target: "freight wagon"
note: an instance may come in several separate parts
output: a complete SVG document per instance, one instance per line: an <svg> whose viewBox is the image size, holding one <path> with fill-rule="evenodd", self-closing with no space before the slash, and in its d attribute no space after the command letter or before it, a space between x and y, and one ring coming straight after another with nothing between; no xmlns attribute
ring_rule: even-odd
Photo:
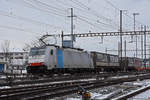
<svg viewBox="0 0 150 100"><path fill-rule="evenodd" d="M122 58L123 62L122 63L124 64L122 64L124 68L125 66L126 70L131 71L133 71L141 69L141 68L143 65L143 60L139 58L131 57L124 57Z"/></svg>
<svg viewBox="0 0 150 100"><path fill-rule="evenodd" d="M95 52L91 52L91 53L93 60L94 65L96 70L103 71L114 71L121 70L119 66L119 59L117 55L114 55L105 53Z"/></svg>

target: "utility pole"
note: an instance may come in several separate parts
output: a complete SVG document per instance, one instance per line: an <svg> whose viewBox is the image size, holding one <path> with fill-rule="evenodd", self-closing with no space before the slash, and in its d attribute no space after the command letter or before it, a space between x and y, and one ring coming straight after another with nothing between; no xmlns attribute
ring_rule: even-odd
<svg viewBox="0 0 150 100"><path fill-rule="evenodd" d="M62 49L64 46L64 39L63 36L64 38L63 32L63 30L61 35L62 41Z"/></svg>
<svg viewBox="0 0 150 100"><path fill-rule="evenodd" d="M148 50L149 52L148 56L149 55L148 61L149 59L150 61L150 45ZM150 62L148 62L149 64L148 65L150 66Z"/></svg>
<svg viewBox="0 0 150 100"><path fill-rule="evenodd" d="M125 66L124 64L125 68L124 70L126 70L127 65L126 62L127 64L126 52L127 51L126 48L127 47L126 44L126 39L124 42L124 47L125 59L125 64L124 62Z"/></svg>
<svg viewBox="0 0 150 100"><path fill-rule="evenodd" d="M120 10L120 61L121 59L120 64L120 69L122 66L122 16L123 10Z"/></svg>
<svg viewBox="0 0 150 100"><path fill-rule="evenodd" d="M71 37L72 47L74 47L73 44L74 39L73 30L73 24L74 26L73 18L77 16L74 16L73 13L73 8L71 8L71 16L67 16L70 17L71 17Z"/></svg>
<svg viewBox="0 0 150 100"><path fill-rule="evenodd" d="M107 53L107 48L105 48L105 53Z"/></svg>
<svg viewBox="0 0 150 100"><path fill-rule="evenodd" d="M143 60L143 35L141 35L141 57ZM143 31L143 26L141 24L141 31Z"/></svg>
<svg viewBox="0 0 150 100"><path fill-rule="evenodd" d="M125 59L126 57L126 50L127 52L126 47L127 47L126 44L126 39L124 42L124 47Z"/></svg>
<svg viewBox="0 0 150 100"><path fill-rule="evenodd" d="M135 26L136 28L135 21L135 16L140 14L138 13L133 13L134 21L134 33L135 31ZM136 57L137 59L138 52L137 51L138 47L137 42L137 34L136 36Z"/></svg>
<svg viewBox="0 0 150 100"><path fill-rule="evenodd" d="M150 60L150 44L149 46L149 50L148 48L149 54L147 55L149 55L148 59ZM149 64L150 67L150 62L148 62Z"/></svg>
<svg viewBox="0 0 150 100"><path fill-rule="evenodd" d="M144 26L144 66L146 69L146 26Z"/></svg>

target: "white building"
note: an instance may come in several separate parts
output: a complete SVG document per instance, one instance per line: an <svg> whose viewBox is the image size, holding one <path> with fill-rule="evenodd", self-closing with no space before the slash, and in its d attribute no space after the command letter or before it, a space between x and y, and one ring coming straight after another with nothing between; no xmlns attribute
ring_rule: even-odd
<svg viewBox="0 0 150 100"><path fill-rule="evenodd" d="M30 53L26 52L8 52L7 54L3 52L0 52L0 62L6 62L6 65L4 69L3 67L4 71L5 72L12 73L16 72L15 73L17 72L18 74L18 70L20 72L21 71L22 73L22 70L25 70L27 64L28 58L28 54Z"/></svg>

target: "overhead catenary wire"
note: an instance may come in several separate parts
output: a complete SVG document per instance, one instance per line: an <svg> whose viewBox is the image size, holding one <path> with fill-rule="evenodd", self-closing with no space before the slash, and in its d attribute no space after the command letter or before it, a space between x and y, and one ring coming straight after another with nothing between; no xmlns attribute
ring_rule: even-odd
<svg viewBox="0 0 150 100"><path fill-rule="evenodd" d="M25 3L28 4L31 8L45 12L59 16L65 17L67 16L61 13L55 12L49 10L43 9L39 7L32 4L31 1L29 4L28 0L24 1L26 0L21 0Z"/></svg>
<svg viewBox="0 0 150 100"><path fill-rule="evenodd" d="M61 13L65 15L67 13L63 13L67 11L63 9L60 9L57 7L52 6L49 4L42 2L38 0L27 0L29 1L33 1L39 5L40 6L46 9L51 10L55 12Z"/></svg>
<svg viewBox="0 0 150 100"><path fill-rule="evenodd" d="M94 23L96 23L105 25L106 27L110 27L111 26L111 29L114 25L112 24L113 25L110 24L110 25L105 23L98 20L93 22ZM37 0L33 0L35 1L43 5L48 6L49 6L49 5L41 2ZM28 0L31 1L32 1L32 0ZM57 10L59 10L58 8ZM110 22L110 20L108 21ZM79 16L80 16L80 15L79 14ZM117 25L117 26L118 26L119 25ZM103 26L103 27L104 27L105 26ZM116 25L115 25L115 26L116 26Z"/></svg>
<svg viewBox="0 0 150 100"><path fill-rule="evenodd" d="M98 20L93 19L83 16L80 15L81 18L86 19L90 21L96 22L94 23L97 24L101 24L104 28L104 26L108 28L114 29L118 29L119 26L117 25L114 26L114 25L104 23Z"/></svg>
<svg viewBox="0 0 150 100"><path fill-rule="evenodd" d="M29 21L28 22L38 25L36 24L48 26L49 28L53 28L52 27L56 29L61 29L62 27L51 25L47 23L42 22L35 20L24 17L16 15L11 13L5 12L0 10L0 14L1 16L5 16L16 19L25 21Z"/></svg>
<svg viewBox="0 0 150 100"><path fill-rule="evenodd" d="M103 28L92 23L87 20L84 19L80 17L78 17L76 18L82 21L87 23L88 24L93 26L98 29L103 29Z"/></svg>
<svg viewBox="0 0 150 100"><path fill-rule="evenodd" d="M113 3L108 0L105 0L108 4L117 10L120 11L122 9L120 9L113 4ZM123 14L125 15L129 18L133 20L133 18L126 13ZM143 23L136 20L136 22L142 25L145 25Z"/></svg>
<svg viewBox="0 0 150 100"><path fill-rule="evenodd" d="M99 22L95 21L96 24L96 22L100 24L102 24L105 25L103 24L110 26L110 25L103 23L99 21L97 21ZM38 2L43 4L43 3L39 1ZM44 5L48 6L49 5L45 4ZM37 0L33 0L36 1L37 3ZM57 10L58 10L58 9L57 8Z"/></svg>
<svg viewBox="0 0 150 100"><path fill-rule="evenodd" d="M58 12L50 10L48 7L48 9L40 8L42 6L38 5L32 3L34 2L29 2L32 0L20 0L22 1L14 0L17 1L18 4L19 3L26 7L39 11L46 13L50 15L54 15L52 16L56 15L54 18L60 19L60 17L63 22L65 20L62 20L62 18L66 18L67 16L63 13L59 14ZM7 1L11 2L9 0ZM58 27L60 28L59 25ZM13 1L12 3L14 3ZM69 24L68 22L67 24ZM58 13L58 14L57 15L57 13ZM61 27L61 29L62 29L62 28ZM15 3L15 4L16 4L16 3Z"/></svg>
<svg viewBox="0 0 150 100"><path fill-rule="evenodd" d="M99 21L100 24L104 24L109 26L111 25L105 24L107 23L101 22ZM67 4L61 1L61 3L62 3L66 5ZM75 7L76 8L80 10L79 8ZM81 16L80 14L79 16ZM37 1L38 0L36 0L36 1ZM57 1L58 1L59 0L57 0ZM41 1L41 3L42 3L42 2Z"/></svg>
<svg viewBox="0 0 150 100"><path fill-rule="evenodd" d="M76 4L81 7L85 9L92 14L99 18L103 19L108 22L110 22L112 20L102 15L99 15L96 11L91 8L90 8L77 0L71 0L69 1L76 2L74 1L78 2Z"/></svg>
<svg viewBox="0 0 150 100"><path fill-rule="evenodd" d="M10 26L0 25L0 28L6 28L7 29L20 31L30 33L39 34L41 33L35 32L31 30L24 29L12 26Z"/></svg>
<svg viewBox="0 0 150 100"><path fill-rule="evenodd" d="M110 27L110 26L114 26L114 24L115 24L115 27L116 25L118 26L117 23L114 23L111 19L105 18L101 16L101 17L100 16L92 11L91 11L91 8L88 7L83 7L73 0L69 0L78 5L79 7L75 7L76 6L70 5L73 6L73 8L76 8L77 10L79 10L79 11L83 11L82 15L77 15L81 17L85 16L86 17L83 13L86 13L89 14L89 13L94 16L97 17L96 19L99 20L100 23L99 24L103 24L104 25L105 24L105 25L108 25ZM59 1L59 3L63 4L63 5L67 5L68 4L61 1L61 0L56 0L56 1ZM105 19L105 23L101 21L100 20ZM97 23L97 21L93 21L94 23ZM113 22L113 23L110 23L110 22ZM83 8L82 10L81 8ZM79 7L81 7L79 8ZM89 18L90 19L90 18Z"/></svg>
<svg viewBox="0 0 150 100"><path fill-rule="evenodd" d="M43 2L39 0L23 0L22 2L26 3L29 7L34 9L39 10L43 12L50 13L48 14L53 14L61 17L65 17L67 16L65 10L63 9L58 8L51 5ZM68 0L70 1L77 5L78 6L80 7L75 7L81 9L82 7L85 11L90 12L90 14L95 16L99 18L95 18L98 20L95 20L91 21L93 20L89 21L94 24L96 23L104 25L102 26L105 27L113 28L114 26L117 27L113 29L115 29L119 26L115 23L115 26L114 23L110 23L111 21L111 19L109 19L100 15L98 15L98 13L94 10L88 7L88 6L77 0ZM114 7L114 8L120 10L112 4L112 3L107 0L105 1L108 1L110 5ZM85 17L83 19L83 16L86 16L84 15L79 15L77 16L82 17L82 19L87 20ZM100 21L101 19L105 19L103 21L105 20L105 22ZM60 0L56 0L59 1L60 3Z"/></svg>

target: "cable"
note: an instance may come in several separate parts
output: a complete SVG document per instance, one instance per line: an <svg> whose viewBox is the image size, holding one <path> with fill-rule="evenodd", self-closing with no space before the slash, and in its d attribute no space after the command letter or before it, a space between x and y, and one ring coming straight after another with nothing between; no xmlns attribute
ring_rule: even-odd
<svg viewBox="0 0 150 100"><path fill-rule="evenodd" d="M119 25L110 19L107 18L103 16L99 16L99 14L94 10L93 10L82 3L77 0L69 0L77 4L78 5L83 8L87 10L89 11L87 12L89 12L96 16L96 17L100 18L100 20L97 20L99 24L104 24L102 25L106 24L105 25L110 27L110 26L114 26L115 23L115 26L119 26ZM102 19L101 18L105 20L107 22L109 22L109 24L103 23L105 22L99 21ZM111 22L112 22L111 25L109 25L110 23ZM76 1L77 2L75 2L75 1ZM91 11L92 12L90 12L90 11ZM117 29L118 29L118 28L117 27Z"/></svg>
<svg viewBox="0 0 150 100"><path fill-rule="evenodd" d="M105 1L114 8L118 10L119 11L121 10L118 8L113 4L109 1L107 0L103 0ZM127 14L123 14L125 15L129 18L133 20L133 18ZM144 24L136 20L136 22L142 25L144 25Z"/></svg>
<svg viewBox="0 0 150 100"><path fill-rule="evenodd" d="M80 17L76 17L80 20L86 22L86 23L95 27L99 29L104 29L101 27L97 26L94 24Z"/></svg>
<svg viewBox="0 0 150 100"><path fill-rule="evenodd" d="M37 0L33 0L37 2L38 1L38 3L41 3L45 5L48 6L47 4L45 4ZM99 22L99 23L107 25L105 23ZM58 10L58 9L57 10ZM108 24L107 24L108 25Z"/></svg>
<svg viewBox="0 0 150 100"><path fill-rule="evenodd" d="M56 26L45 23L31 19L30 19L20 16L9 13L8 12L0 11L0 15L9 17L14 18L20 20L22 20L27 21L34 24L45 25L47 26L57 28L55 29L60 29L62 27L56 27Z"/></svg>
<svg viewBox="0 0 150 100"><path fill-rule="evenodd" d="M41 4L45 6L48 6L49 8L50 5L44 3L37 0L33 0L36 2ZM109 25L99 21L98 19L97 22L97 23L109 26L110 27L111 26L112 27L114 25ZM54 9L61 10L57 8L56 8ZM54 7L53 6L53 8L54 8Z"/></svg>
<svg viewBox="0 0 150 100"><path fill-rule="evenodd" d="M109 27L113 29L117 29L118 28L116 24L115 26L113 25L107 24L102 22L98 20L91 19L83 16L79 16L85 19L93 21L97 24L101 24L107 27Z"/></svg>
<svg viewBox="0 0 150 100"><path fill-rule="evenodd" d="M32 8L42 11L46 12L51 14L52 13L59 16L63 16L64 17L65 16L66 18L65 14L65 10L60 9L50 5L42 2L39 0L25 0L27 1L23 0L24 3L28 4L28 6L30 6ZM103 28L104 26L109 27L115 29L119 28L117 27L115 26L120 26L118 24L114 23L110 23L111 22L113 22L109 19L107 19L107 23L108 21L109 23L109 24L103 22L97 19L98 20L95 20L85 17L82 15L83 16L79 15L77 16L82 17L82 20L83 18L85 22L85 18L86 19L90 20L89 19L93 22L97 24L101 24L104 25ZM92 10L88 7L77 0L73 1L74 0L70 0L70 1L83 8L89 11L89 10L92 11L93 15L96 15L96 17L100 17L99 16L96 12ZM36 3L37 6L36 6L31 3ZM110 5L114 7L116 6ZM43 8L39 8L39 6L41 7ZM105 20L106 22L106 17ZM111 4L110 2L109 4ZM117 9L116 7L115 9Z"/></svg>
<svg viewBox="0 0 150 100"><path fill-rule="evenodd" d="M50 6L37 0L33 0L39 3L41 3L47 6ZM107 25L108 27L108 24L103 23L99 21L96 22L104 25ZM55 7L55 9L56 9L56 8ZM57 8L57 10L58 10L58 9ZM110 26L110 25L109 24L109 26ZM111 27L112 27L112 26L111 25Z"/></svg>
<svg viewBox="0 0 150 100"><path fill-rule="evenodd" d="M84 11L82 12L82 15L78 15L78 16L83 18L84 15L83 15L83 13L86 13L89 14L89 10L86 9L91 9L87 7L83 7L81 5L79 5L80 4L74 1L74 0L69 0L77 5L79 5L79 7L75 7L75 6L72 7L76 8L77 10L79 10L79 11ZM98 18L97 20L93 20L94 23L96 23L96 24L102 24L102 25L109 26L110 27L111 26L111 27L114 26L114 24L115 24L115 26L119 26L116 23L114 23L112 25L109 25L110 24L110 22L113 22L110 20L109 21L107 20L107 22L109 22L109 24L105 23L104 22L100 21L101 19ZM59 1L59 0L55 0L64 5L68 5L67 3L64 3L65 2ZM80 7L84 8L84 10L79 8ZM86 19L90 19L92 21L91 19L86 17ZM95 13L91 15L94 15L95 16ZM98 17L98 15L96 15L96 17ZM86 15L89 16L89 15ZM85 19L85 16L84 19ZM71 6L72 6L72 5ZM93 11L92 11L93 12Z"/></svg>
<svg viewBox="0 0 150 100"><path fill-rule="evenodd" d="M121 10L118 8L113 4L109 1L107 0L104 1L108 3L107 4L111 5L112 7L119 11Z"/></svg>
<svg viewBox="0 0 150 100"><path fill-rule="evenodd" d="M40 33L34 32L30 30L23 29L15 27L10 26L0 25L1 28L4 28L14 30L26 32L37 34L41 34Z"/></svg>
<svg viewBox="0 0 150 100"><path fill-rule="evenodd" d="M59 16L63 16L64 17L66 15L62 14L61 14L47 10L45 10L35 6L32 4L24 0L22 0L22 1L30 6L30 8L35 8L33 9L39 10L43 12L43 11L48 13L53 14Z"/></svg>
<svg viewBox="0 0 150 100"><path fill-rule="evenodd" d="M59 9L58 7L55 7L45 3L44 3L38 0L32 0L33 1L41 6L45 7L46 9L53 10L55 12L61 13L65 15L64 11L65 12L65 10ZM29 1L29 0L28 0ZM31 0L30 1L31 1Z"/></svg>
<svg viewBox="0 0 150 100"><path fill-rule="evenodd" d="M77 0L73 1L75 0L69 0L75 3L75 1L79 3L76 3L77 5L83 8L87 10L94 15L99 18L101 18L108 22L112 21L111 20L111 19L105 17L101 15L101 16L94 10L88 7L82 3ZM81 6L81 5L82 5L83 6Z"/></svg>

